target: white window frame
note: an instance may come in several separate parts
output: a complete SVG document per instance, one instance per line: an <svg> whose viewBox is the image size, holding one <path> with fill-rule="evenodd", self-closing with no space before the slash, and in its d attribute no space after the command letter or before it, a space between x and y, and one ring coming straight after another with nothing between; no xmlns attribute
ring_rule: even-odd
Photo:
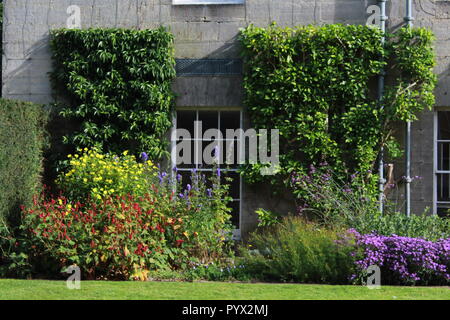
<svg viewBox="0 0 450 320"><path fill-rule="evenodd" d="M439 108L434 108L433 123L434 130L433 135L433 214L436 215L439 204L445 204L450 206L450 201L438 201L438 174L450 174L450 170L439 170L438 161L439 161L438 156L439 155L438 151L439 143L445 142L450 144L450 140L438 140L439 121L438 116L438 112L445 111L450 113L450 108Z"/></svg>
<svg viewBox="0 0 450 320"><path fill-rule="evenodd" d="M245 0L172 0L172 4L175 5L228 5L245 4Z"/></svg>
<svg viewBox="0 0 450 320"><path fill-rule="evenodd" d="M172 133L177 127L177 111L195 111L197 115L196 117L198 121L199 112L204 111L211 111L218 112L218 122L219 130L221 130L220 125L220 118L221 112L232 111L239 112L240 118L240 127L243 128L243 112L242 108L208 108L200 107L196 108L188 107L178 107L175 112L172 119L173 123L171 135L170 141L171 147L171 168L176 167L176 146L177 142L171 138L174 136ZM233 199L233 201L239 201L239 225L238 229L233 229L233 240L241 240L242 221L243 199L243 183L242 178L240 178L239 185L239 199ZM198 164L193 164L198 171L203 172L211 172L214 170L211 168L198 168ZM244 144L242 142L243 138L241 134L240 141L241 141L240 146L240 152L243 152L243 148ZM178 171L189 171L193 168L178 168ZM237 169L226 169L225 172L237 172Z"/></svg>

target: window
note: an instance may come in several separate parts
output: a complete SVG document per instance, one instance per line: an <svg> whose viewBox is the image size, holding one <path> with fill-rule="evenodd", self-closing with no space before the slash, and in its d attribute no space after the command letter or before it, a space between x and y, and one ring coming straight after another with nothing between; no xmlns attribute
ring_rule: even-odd
<svg viewBox="0 0 450 320"><path fill-rule="evenodd" d="M200 158L198 150L203 154L206 147L216 140L219 151L222 155L226 155L227 148L235 151L228 153L232 157L221 156L221 160L218 165L221 171L221 181L225 182L227 176L233 180L230 183L229 194L233 199L230 205L232 209L232 222L235 227L234 236L236 239L240 239L241 207L241 201L242 183L240 175L237 171L238 167L238 140L242 137L236 137L232 139L227 139L226 134L226 129L231 129L235 130L242 127L242 114L240 110L231 110L227 111L217 110L177 110L174 122L174 128L179 129L186 129L190 134L191 138L183 140L190 141L191 151L189 163L176 164L178 155L184 159L183 155L184 149L178 148L177 147L181 140L172 140L172 167L177 167L180 174L181 174L184 188L190 183L191 170L194 169L208 176L213 174L213 165L207 163ZM218 130L222 135L221 139L212 138L202 135L209 129ZM194 127L194 121L201 121L201 131L200 138L196 138Z"/></svg>
<svg viewBox="0 0 450 320"><path fill-rule="evenodd" d="M450 111L437 111L435 114L435 134L434 157L435 179L434 207L437 214L441 216L448 215L448 211L450 208Z"/></svg>
<svg viewBox="0 0 450 320"><path fill-rule="evenodd" d="M175 5L211 5L236 4L244 4L246 0L172 0L172 4Z"/></svg>

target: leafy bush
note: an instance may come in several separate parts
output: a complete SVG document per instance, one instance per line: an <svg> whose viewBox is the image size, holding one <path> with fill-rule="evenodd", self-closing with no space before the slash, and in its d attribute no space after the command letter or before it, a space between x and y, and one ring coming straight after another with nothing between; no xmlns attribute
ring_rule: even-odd
<svg viewBox="0 0 450 320"><path fill-rule="evenodd" d="M339 244L340 237L338 232L326 229L297 217L283 218L282 222L269 229L251 234L248 247L240 249L243 257L242 262L250 275L259 280L311 283L322 283L343 284L348 282L353 269L353 259L350 254L353 249L349 246L343 246Z"/></svg>
<svg viewBox="0 0 450 320"><path fill-rule="evenodd" d="M100 200L107 196L116 195L120 196L130 194L134 196L143 195L147 192L154 181L157 174L156 169L152 162L148 161L142 163L138 163L133 155L128 155L127 151L123 152L120 156L112 154L103 154L95 149L89 150L86 148L80 152L74 155L69 155L68 166L67 172L60 175L58 179L58 185L69 199L82 201L89 196L95 200Z"/></svg>
<svg viewBox="0 0 450 320"><path fill-rule="evenodd" d="M254 212L258 215L258 227L269 227L279 223L280 217L280 216L270 211L261 208Z"/></svg>
<svg viewBox="0 0 450 320"><path fill-rule="evenodd" d="M364 26L343 25L305 26L294 28L281 28L273 25L268 28L259 28L251 25L241 31L240 37L245 61L245 73L244 78L245 100L252 126L258 129L280 129L280 170L278 175L264 176L260 175L260 165L248 164L241 169L249 182L267 181L274 186L273 190L280 190L278 185L286 183L292 172L306 173L311 164L317 166L326 160L338 177L345 180L358 171L363 173L374 169L381 145L387 153L394 145L394 154L398 156L397 144L393 141L399 121L414 120L419 112L433 105L436 76L432 73L435 62L432 33L424 28L402 29L387 38L386 47L381 43L382 31ZM388 71L384 99L380 104L374 91L373 82L383 69ZM378 188L372 175L364 182L374 190Z"/></svg>
<svg viewBox="0 0 450 320"><path fill-rule="evenodd" d="M179 267L188 259L187 252L181 248L188 235L184 228L182 218L174 214L167 216L165 210L155 210L154 202L166 199L157 199L149 195L144 198L136 199L131 196L127 197L107 198L100 206L93 203L78 204L71 205L64 196L47 201L43 200L37 201L35 206L24 213L23 222L24 229L29 231L29 240L32 246L31 255L39 259L45 259L59 263L58 267L63 268L73 264L80 266L87 277L91 279L102 277L114 279L122 279L145 278L148 270L169 268L170 266ZM57 270L56 266L48 266L48 270Z"/></svg>
<svg viewBox="0 0 450 320"><path fill-rule="evenodd" d="M409 285L413 284L420 285L448 285L450 282L450 238L440 240L435 242L427 241L423 239L395 236L382 236L374 234L362 235L355 231L351 231L356 235L356 250L358 273L353 276L354 279L360 279L366 277L365 270L372 265L376 265L380 267L381 271L381 280L383 284L398 285Z"/></svg>
<svg viewBox="0 0 450 320"><path fill-rule="evenodd" d="M368 215L377 212L377 192L371 187L378 177L369 171L363 174L353 174L347 179L343 179L337 174L325 163L321 163L317 168L312 164L306 173L295 172L291 174L291 185L297 206L297 210L299 214L316 220L331 226L339 226L343 228L348 228L351 223L358 217ZM371 180L374 182L368 184L365 182Z"/></svg>
<svg viewBox="0 0 450 320"><path fill-rule="evenodd" d="M389 214L382 215L376 214L369 214L358 217L351 223L348 223L348 225L363 234L375 233L386 236L395 235L414 238L420 238L432 241L450 237L450 219L446 218L442 218L436 215L429 216L427 215L413 215L409 217L402 213L396 212Z"/></svg>
<svg viewBox="0 0 450 320"><path fill-rule="evenodd" d="M365 174L366 178L361 178L361 174L352 174L347 183L338 177L329 167L324 164L318 167L311 166L308 172L304 174L294 173L291 177L291 183L297 202L299 214L331 228L336 227L344 229L352 228L363 234L375 233L388 236L393 234L402 236L429 239L433 241L450 236L450 220L441 218L437 216L415 215L408 217L401 213L395 211L391 212L386 211L384 215L380 215L378 208L377 194L364 181L378 178L369 171ZM387 209L394 206L390 204Z"/></svg>
<svg viewBox="0 0 450 320"><path fill-rule="evenodd" d="M120 153L126 148L136 155L141 151L145 150L153 160L159 159L167 154L167 142L164 136L171 126L171 114L174 102L174 96L171 89L171 83L176 74L173 47L173 36L163 28L152 30L104 29L72 30L56 30L51 32L51 47L53 54L54 67L51 77L54 88L68 104L61 113L63 117L78 124L78 128L66 135L65 141L81 148L94 146L105 151Z"/></svg>
<svg viewBox="0 0 450 320"><path fill-rule="evenodd" d="M207 263L227 258L231 253L228 247L231 229L227 191L227 186L219 183L220 179L219 175L213 175L208 182L205 176L193 171L191 182L185 190L181 190L181 176L174 171L173 175L162 172L155 176L152 165L150 165L150 174L144 177L150 182L145 193L141 194L140 181L135 182L136 189L131 188L128 195L112 194L100 195L100 199L75 201L64 196L46 198L42 196L35 199L33 205L24 209L22 229L24 236L23 241L30 250L28 256L33 265L42 265L41 272L58 273L61 269L73 264L80 266L84 274L89 278L128 279L147 279L150 271L167 270L185 270L196 263ZM104 167L100 161L115 160L114 154L98 158L99 153L87 151L85 158ZM125 185L132 174L116 175L116 185ZM92 182L98 171L87 170L80 177ZM115 159L126 164L127 168L134 168L128 156ZM79 191L90 190L91 184L86 182ZM72 187L76 185L76 181L72 181Z"/></svg>
<svg viewBox="0 0 450 320"><path fill-rule="evenodd" d="M43 158L43 149L46 144L45 135L45 128L47 115L42 106L30 103L3 99L0 99L0 211L0 223L10 223L14 226L18 224L18 218L20 215L20 205L31 203L33 194L39 192Z"/></svg>
<svg viewBox="0 0 450 320"><path fill-rule="evenodd" d="M30 263L28 256L29 248L27 242L19 240L20 235L17 235L17 228L13 228L9 226L4 222L0 220L0 278L8 278L13 277L26 278L32 271L33 267Z"/></svg>

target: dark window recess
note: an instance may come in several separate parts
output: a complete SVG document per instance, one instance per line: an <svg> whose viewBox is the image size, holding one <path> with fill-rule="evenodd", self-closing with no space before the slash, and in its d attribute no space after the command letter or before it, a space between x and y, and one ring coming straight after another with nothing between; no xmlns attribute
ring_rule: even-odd
<svg viewBox="0 0 450 320"><path fill-rule="evenodd" d="M176 71L178 76L185 76L208 75L242 75L242 60L238 59L176 59Z"/></svg>

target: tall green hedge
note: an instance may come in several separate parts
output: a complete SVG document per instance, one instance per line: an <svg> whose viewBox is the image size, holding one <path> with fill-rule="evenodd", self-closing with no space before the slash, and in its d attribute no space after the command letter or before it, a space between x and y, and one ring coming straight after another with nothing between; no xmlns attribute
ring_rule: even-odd
<svg viewBox="0 0 450 320"><path fill-rule="evenodd" d="M31 201L32 197L41 188L40 179L42 171L43 151L45 144L45 126L47 119L47 115L42 106L31 103L2 99L0 99L0 219L6 222L14 223L21 205L26 205Z"/></svg>
<svg viewBox="0 0 450 320"><path fill-rule="evenodd" d="M70 30L65 29L53 31L51 37L51 47L53 54L54 70L51 76L54 87L59 97L64 97L64 109L60 115L77 125L76 129L65 136L65 142L77 147L98 147L104 150L119 153L126 149L138 154L145 151L155 160L167 155L167 140L164 136L171 127L171 114L174 103L174 95L171 89L172 79L176 76L172 34L162 28L151 30L105 29Z"/></svg>

